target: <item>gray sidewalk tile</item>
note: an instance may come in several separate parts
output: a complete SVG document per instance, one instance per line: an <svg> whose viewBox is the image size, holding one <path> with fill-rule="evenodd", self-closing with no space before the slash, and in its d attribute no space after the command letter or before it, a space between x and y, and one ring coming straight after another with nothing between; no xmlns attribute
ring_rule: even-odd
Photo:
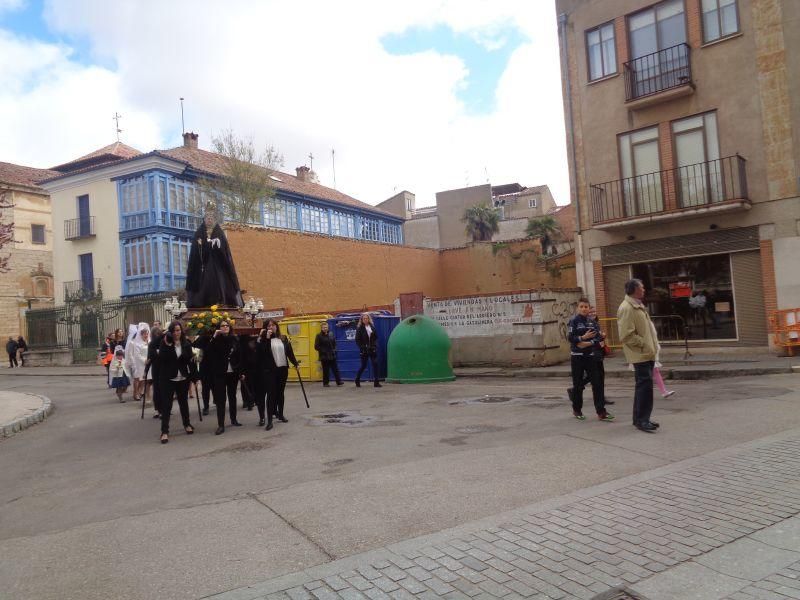
<svg viewBox="0 0 800 600"><path fill-rule="evenodd" d="M752 534L751 538L773 546L789 550L800 552L800 516L795 516L769 528Z"/></svg>
<svg viewBox="0 0 800 600"><path fill-rule="evenodd" d="M800 553L779 549L755 540L741 539L695 559L697 563L724 574L752 581L758 581L800 560Z"/></svg>
<svg viewBox="0 0 800 600"><path fill-rule="evenodd" d="M649 600L720 600L740 590L746 583L745 581L716 572L706 567L692 563L687 563L632 586L633 591L641 594Z"/></svg>

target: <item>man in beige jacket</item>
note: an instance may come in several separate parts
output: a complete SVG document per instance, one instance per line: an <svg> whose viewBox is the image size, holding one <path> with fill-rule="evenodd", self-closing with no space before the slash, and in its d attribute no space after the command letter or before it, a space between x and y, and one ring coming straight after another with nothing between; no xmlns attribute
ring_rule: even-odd
<svg viewBox="0 0 800 600"><path fill-rule="evenodd" d="M650 420L653 407L653 371L657 348L655 330L643 302L645 290L642 280L632 279L625 283L625 296L617 312L619 336L627 361L633 365L635 373L635 391L633 411L633 424L639 430L652 433L660 426Z"/></svg>

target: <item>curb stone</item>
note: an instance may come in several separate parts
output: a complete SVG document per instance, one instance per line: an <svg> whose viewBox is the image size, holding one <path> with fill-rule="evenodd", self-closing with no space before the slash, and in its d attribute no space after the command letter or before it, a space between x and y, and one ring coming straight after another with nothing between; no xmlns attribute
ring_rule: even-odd
<svg viewBox="0 0 800 600"><path fill-rule="evenodd" d="M20 432L25 429L42 421L53 412L53 405L51 400L47 397L36 394L26 394L28 395L40 398L42 400L42 404L33 414L19 418L8 423L0 424L0 439L7 438Z"/></svg>

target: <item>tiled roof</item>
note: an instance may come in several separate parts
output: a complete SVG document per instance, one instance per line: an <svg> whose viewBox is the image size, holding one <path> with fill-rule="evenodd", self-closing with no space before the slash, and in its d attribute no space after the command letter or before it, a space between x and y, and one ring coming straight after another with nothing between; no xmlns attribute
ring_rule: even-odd
<svg viewBox="0 0 800 600"><path fill-rule="evenodd" d="M289 192L338 203L356 208L365 209L375 212L395 217L397 216L377 208L331 188L315 183L300 180L295 176L282 172L276 172L275 176L281 180L273 182L277 189ZM225 174L225 158L218 154L200 149L188 148L181 146L172 149L157 151L157 153L185 163L197 170L220 176Z"/></svg>
<svg viewBox="0 0 800 600"><path fill-rule="evenodd" d="M30 187L38 187L38 182L46 178L60 174L58 172L46 169L41 169L8 163L4 162L0 162L0 183Z"/></svg>
<svg viewBox="0 0 800 600"><path fill-rule="evenodd" d="M121 142L116 142L81 157L60 165L53 167L53 170L61 172L67 172L79 169L89 165L93 166L117 160L131 158L140 155L140 151Z"/></svg>

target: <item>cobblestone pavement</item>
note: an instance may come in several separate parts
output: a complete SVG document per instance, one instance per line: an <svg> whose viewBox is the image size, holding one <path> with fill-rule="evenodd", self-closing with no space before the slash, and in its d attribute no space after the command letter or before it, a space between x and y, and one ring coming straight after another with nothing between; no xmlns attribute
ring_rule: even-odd
<svg viewBox="0 0 800 600"><path fill-rule="evenodd" d="M460 528L412 540L252 586L212 596L215 600L276 599L483 598L590 599L618 585L636 589L637 584L676 568L687 567L711 552L800 514L800 432L785 434L675 466L613 489L591 488L581 498L537 512L517 511L511 520L482 520L478 529ZM800 563L796 562L752 584L742 578L735 589L696 598L727 598L735 600L800 598Z"/></svg>

